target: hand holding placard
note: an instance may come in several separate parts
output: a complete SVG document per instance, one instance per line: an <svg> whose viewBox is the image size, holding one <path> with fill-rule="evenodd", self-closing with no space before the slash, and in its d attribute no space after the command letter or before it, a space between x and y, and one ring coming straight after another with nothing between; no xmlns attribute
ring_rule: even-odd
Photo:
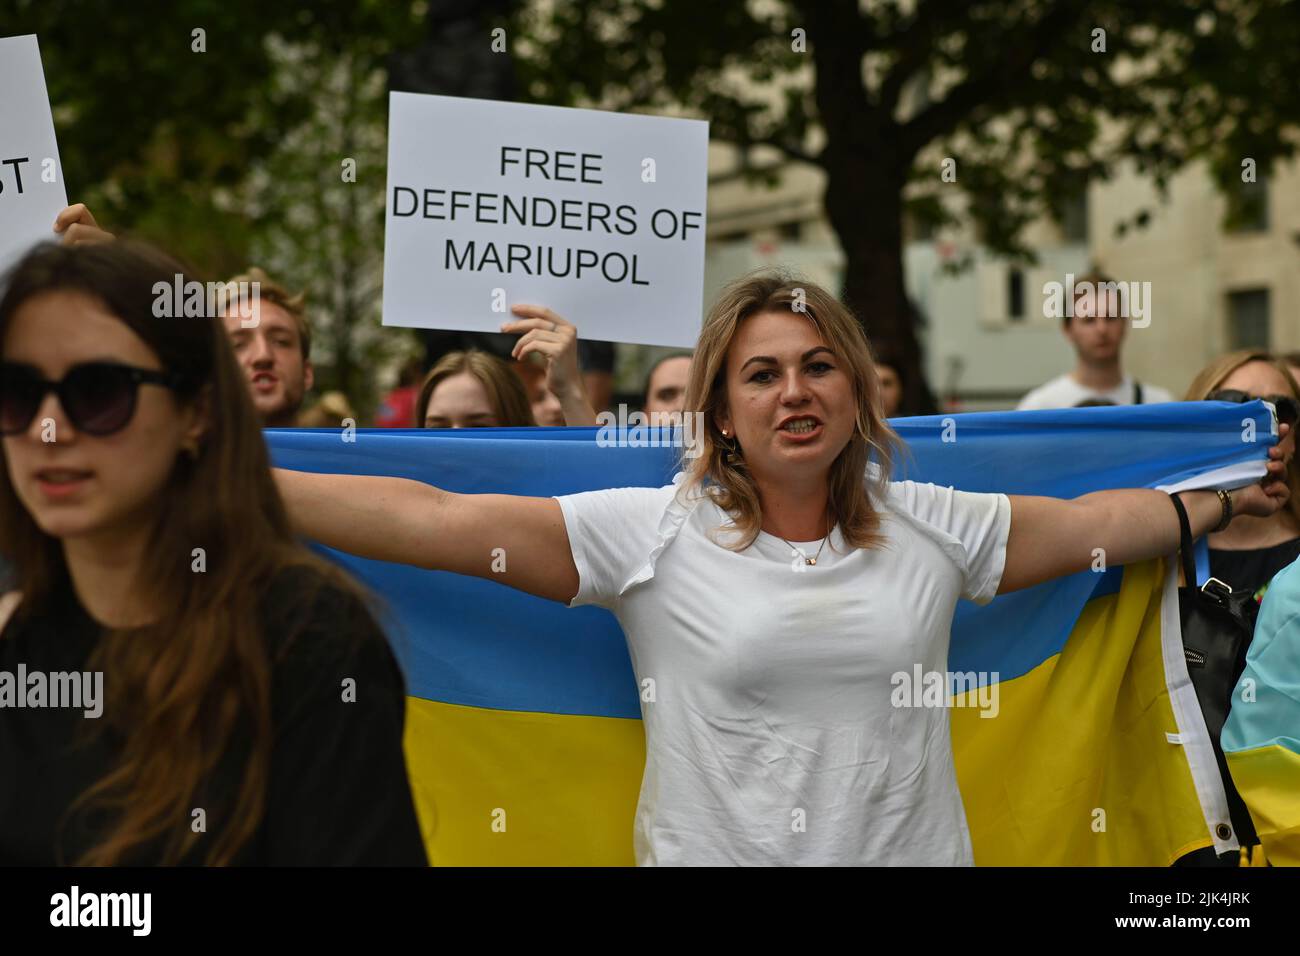
<svg viewBox="0 0 1300 956"><path fill-rule="evenodd" d="M512 358L523 362L535 356L543 360L546 370L546 389L560 401L565 424L571 426L593 426L597 424L596 414L584 386L577 355L578 331L574 325L543 305L517 304L510 309L519 319L502 323L500 332L521 335L512 350Z"/></svg>
<svg viewBox="0 0 1300 956"><path fill-rule="evenodd" d="M112 241L115 237L99 226L92 213L84 204L78 203L67 207L60 212L54 224L54 232L61 235L63 244L68 245Z"/></svg>

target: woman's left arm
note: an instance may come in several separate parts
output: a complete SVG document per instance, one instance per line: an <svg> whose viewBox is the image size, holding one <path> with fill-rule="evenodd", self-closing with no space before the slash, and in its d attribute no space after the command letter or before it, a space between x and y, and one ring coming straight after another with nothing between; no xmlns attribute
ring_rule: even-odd
<svg viewBox="0 0 1300 956"><path fill-rule="evenodd" d="M1074 499L1011 495L1011 522L1004 569L998 591L999 595L1091 568L1099 556L1108 568L1171 554L1179 548L1180 532L1177 515L1167 493L1150 489L1123 489L1091 493ZM1284 506L1289 496L1281 445L1269 449L1268 474L1259 482L1230 491L1233 516L1244 514L1267 517ZM1188 514L1193 539L1217 527L1223 515L1218 495L1211 491L1179 492Z"/></svg>

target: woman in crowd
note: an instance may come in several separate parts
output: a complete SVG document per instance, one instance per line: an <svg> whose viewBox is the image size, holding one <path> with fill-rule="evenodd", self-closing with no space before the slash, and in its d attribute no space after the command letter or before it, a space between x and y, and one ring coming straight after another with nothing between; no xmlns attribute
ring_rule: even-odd
<svg viewBox="0 0 1300 956"><path fill-rule="evenodd" d="M0 551L16 560L18 589L0 602L0 672L81 675L80 692L36 706L0 709L0 768L17 786L0 786L0 862L15 864L421 864L426 862L401 750L405 700L402 675L362 596L338 569L316 558L296 542L271 476L258 420L219 319L155 317L155 287L185 280L183 267L150 247L114 242L36 248L12 270L0 306Z"/></svg>
<svg viewBox="0 0 1300 956"><path fill-rule="evenodd" d="M488 353L475 350L451 352L443 356L426 377L416 404L415 427L442 428L596 425L596 417L586 397L576 359L577 328L543 306L517 305L512 309L520 318L502 325L503 332L521 335L512 352L517 369Z"/></svg>
<svg viewBox="0 0 1300 956"><path fill-rule="evenodd" d="M1287 505L1269 516L1244 516L1224 529L1208 535L1209 576L1224 582L1234 590L1252 592L1256 603L1261 602L1273 577L1300 556L1300 492L1295 471L1290 465L1295 442L1287 441L1278 446L1284 450L1285 479L1292 493ZM1259 350L1241 350L1219 357L1194 376L1184 400L1245 402L1263 398L1275 406L1279 424L1293 429L1300 414L1300 391L1286 361ZM1258 839L1251 816L1227 773L1226 763L1220 762L1236 834L1242 845L1242 854L1217 857L1211 847L1191 852L1178 861L1181 866L1231 867L1258 864L1262 856L1257 849ZM1245 666L1244 649L1240 667Z"/></svg>
<svg viewBox="0 0 1300 956"><path fill-rule="evenodd" d="M517 427L534 426L536 422L522 384L506 362L486 352L475 350L448 352L434 366L425 378L415 405L415 426L429 428Z"/></svg>
<svg viewBox="0 0 1300 956"><path fill-rule="evenodd" d="M540 426L562 427L566 424L562 405L547 386L547 370L544 362L538 359L510 362L511 369L519 378L525 390L536 424Z"/></svg>
<svg viewBox="0 0 1300 956"><path fill-rule="evenodd" d="M638 682L654 679L656 700L642 705L648 754L633 838L642 864L970 864L973 854L953 765L947 708L896 709L890 700L895 673L946 672L952 616L959 596L979 601L1090 567L1096 547L1115 565L1173 553L1179 540L1178 520L1167 494L1147 489L1098 492L1072 500L973 493L889 478L898 439L880 415L879 381L858 323L834 297L809 282L755 275L730 286L708 314L695 354L685 408L704 414L703 446L673 486L599 491L555 498L453 494L419 482L380 477L275 472L295 526L310 538L358 555L485 577L568 605L597 604L613 610L626 634ZM1220 495L1207 491L1182 493L1195 533L1218 524L1226 512L1268 517L1287 501L1281 463L1271 448L1267 479ZM508 570L491 567L493 547L510 553Z"/></svg>
<svg viewBox="0 0 1300 956"><path fill-rule="evenodd" d="M1247 516L1231 523L1226 530L1209 534L1209 572L1235 589L1253 591L1257 602L1261 600L1273 575L1300 556L1300 489L1295 472L1290 466L1293 442L1283 444L1287 469L1286 480L1292 492L1287 506L1268 516ZM1280 423L1294 428L1300 408L1300 391L1285 362L1263 351L1243 350L1224 355L1211 363L1194 377L1184 399L1244 402L1263 398L1275 404Z"/></svg>
<svg viewBox="0 0 1300 956"><path fill-rule="evenodd" d="M892 418L901 416L905 389L901 362L886 354L881 354L876 357L873 363L877 371L880 388L879 392L884 418Z"/></svg>

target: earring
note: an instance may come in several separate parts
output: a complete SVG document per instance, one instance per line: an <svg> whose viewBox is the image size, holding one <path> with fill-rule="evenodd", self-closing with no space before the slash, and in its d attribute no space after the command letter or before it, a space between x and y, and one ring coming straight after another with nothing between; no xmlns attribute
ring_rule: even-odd
<svg viewBox="0 0 1300 956"><path fill-rule="evenodd" d="M722 444L725 451L725 462L729 465L735 466L739 464L741 459L740 451L734 439ZM724 438L728 436L727 430L723 429L721 431Z"/></svg>

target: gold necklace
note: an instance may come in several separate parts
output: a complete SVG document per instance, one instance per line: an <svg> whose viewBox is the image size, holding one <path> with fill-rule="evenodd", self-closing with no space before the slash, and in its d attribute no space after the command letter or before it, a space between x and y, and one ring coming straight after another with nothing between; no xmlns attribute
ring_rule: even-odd
<svg viewBox="0 0 1300 956"><path fill-rule="evenodd" d="M795 554L803 555L805 562L807 566L815 566L830 534L834 530L832 526L822 540L814 557L809 558L802 551L787 540L782 537L781 540L787 544Z"/></svg>

